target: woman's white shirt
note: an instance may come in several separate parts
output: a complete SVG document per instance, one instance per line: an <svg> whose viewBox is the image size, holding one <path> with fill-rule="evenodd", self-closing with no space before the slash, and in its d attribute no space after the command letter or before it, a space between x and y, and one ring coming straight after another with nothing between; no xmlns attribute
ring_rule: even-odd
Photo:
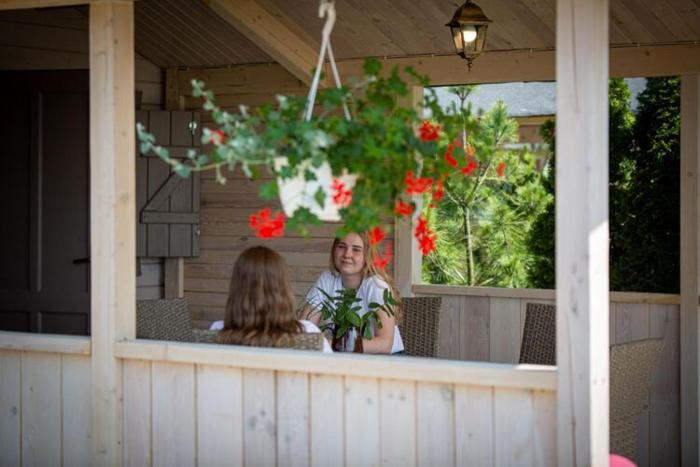
<svg viewBox="0 0 700 467"><path fill-rule="evenodd" d="M325 271L319 278L313 288L308 291L306 298L307 302L316 310L320 310L322 304L326 298L319 290L320 289L332 297L336 295L338 291L343 289L342 280L340 274L329 271ZM356 295L360 300L360 315L363 315L369 311L369 304L372 303L384 304L384 291L389 289L389 285L383 280L375 275L364 279L357 291ZM403 351L404 347L398 326L395 326L393 343L391 353L395 353Z"/></svg>
<svg viewBox="0 0 700 467"><path fill-rule="evenodd" d="M320 329L315 324L310 321L306 320L299 320L303 327L305 333L321 333ZM214 321L211 325L209 329L212 330L222 330L224 326L224 320ZM323 341L323 352L326 353L333 353L333 352L326 338L324 336Z"/></svg>

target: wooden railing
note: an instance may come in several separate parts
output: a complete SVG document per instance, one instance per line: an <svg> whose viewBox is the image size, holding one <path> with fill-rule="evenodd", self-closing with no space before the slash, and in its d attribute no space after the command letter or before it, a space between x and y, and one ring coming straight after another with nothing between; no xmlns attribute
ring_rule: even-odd
<svg viewBox="0 0 700 467"><path fill-rule="evenodd" d="M609 312L609 341L611 345L660 336L665 342L664 352L649 395L649 401L642 416L637 463L641 466L656 465L680 465L680 372L679 295L611 292ZM518 361L527 303L555 303L555 290L489 288L430 285L413 285L415 295L443 297L440 331L440 356L449 359L514 363Z"/></svg>
<svg viewBox="0 0 700 467"><path fill-rule="evenodd" d="M123 418L123 459L125 465L349 465L555 465L556 427L556 368L383 356L335 355L299 351L135 340L114 344L117 357L122 360ZM37 465L86 465L90 458L90 344L87 338L1 333L0 342L0 414L14 414L0 418L0 464Z"/></svg>
<svg viewBox="0 0 700 467"><path fill-rule="evenodd" d="M92 447L90 443L91 347L90 339L86 337L0 332L0 465L34 466L89 465Z"/></svg>

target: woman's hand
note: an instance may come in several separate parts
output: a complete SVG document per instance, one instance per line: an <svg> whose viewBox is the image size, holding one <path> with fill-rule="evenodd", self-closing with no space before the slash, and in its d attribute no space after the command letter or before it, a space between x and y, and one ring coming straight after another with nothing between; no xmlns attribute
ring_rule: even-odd
<svg viewBox="0 0 700 467"><path fill-rule="evenodd" d="M305 303L299 314L300 319L304 319L310 321L314 324L318 326L320 321L321 316L321 312L311 307L310 303Z"/></svg>

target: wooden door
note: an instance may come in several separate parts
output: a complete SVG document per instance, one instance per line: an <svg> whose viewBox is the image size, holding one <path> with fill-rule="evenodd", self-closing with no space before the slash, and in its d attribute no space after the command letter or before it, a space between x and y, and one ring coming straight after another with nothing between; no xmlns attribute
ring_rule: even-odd
<svg viewBox="0 0 700 467"><path fill-rule="evenodd" d="M0 233L0 329L49 333L88 334L90 298L89 269L89 100L88 71L26 72L0 72L0 98L3 104L0 114L0 157L3 165L0 175L0 195L3 211Z"/></svg>

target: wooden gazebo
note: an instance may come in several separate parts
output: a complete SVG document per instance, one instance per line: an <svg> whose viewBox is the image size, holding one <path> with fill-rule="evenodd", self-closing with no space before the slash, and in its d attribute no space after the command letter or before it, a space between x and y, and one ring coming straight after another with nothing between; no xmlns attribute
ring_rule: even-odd
<svg viewBox="0 0 700 467"><path fill-rule="evenodd" d="M454 1L409 2L338 0L334 49L343 79L360 74L363 57L379 57L388 65L411 65L438 84L557 80L557 144L557 291L506 291L420 285L420 258L409 230L396 224L394 276L403 294L445 296L446 334L457 333L443 347L445 356L480 362L348 355L323 355L291 351L138 340L134 337L136 296L187 296L195 325L203 325L220 316L225 280L237 252L251 243L243 214L255 206L255 185L235 177L223 188L205 175L190 184L190 205L183 211L157 212L144 222L136 191L165 182L169 173L149 172L143 188L136 155L135 124L137 118L155 122L169 112L189 125L199 104L188 91L192 77L204 79L226 107L257 106L279 93L304 93L317 56L320 25L316 0L289 2L278 0L0 0L0 74L4 70L89 70L89 177L90 337L0 331L0 464L8 465L366 465L608 465L608 344L621 337L677 336L667 355L677 370L663 375L669 390L659 394L675 412L666 432L677 433L664 445L651 434L661 412L647 412L644 465L671 459L673 464L698 465L700 236L700 7L695 0L656 1L653 5L641 0L481 0L480 5L492 21L485 51L470 71L454 53L445 24L459 4ZM608 77L682 75L681 187L681 296L608 293ZM512 354L519 344L522 309L526 300L557 302L559 367L530 367L515 364ZM295 270L297 293L302 294L325 263L333 226L322 226L310 240L283 238L270 245L284 253ZM135 261L166 243L162 255L163 290L137 281ZM174 247L174 217L187 226L185 247ZM638 304L645 312L630 312Z"/></svg>

